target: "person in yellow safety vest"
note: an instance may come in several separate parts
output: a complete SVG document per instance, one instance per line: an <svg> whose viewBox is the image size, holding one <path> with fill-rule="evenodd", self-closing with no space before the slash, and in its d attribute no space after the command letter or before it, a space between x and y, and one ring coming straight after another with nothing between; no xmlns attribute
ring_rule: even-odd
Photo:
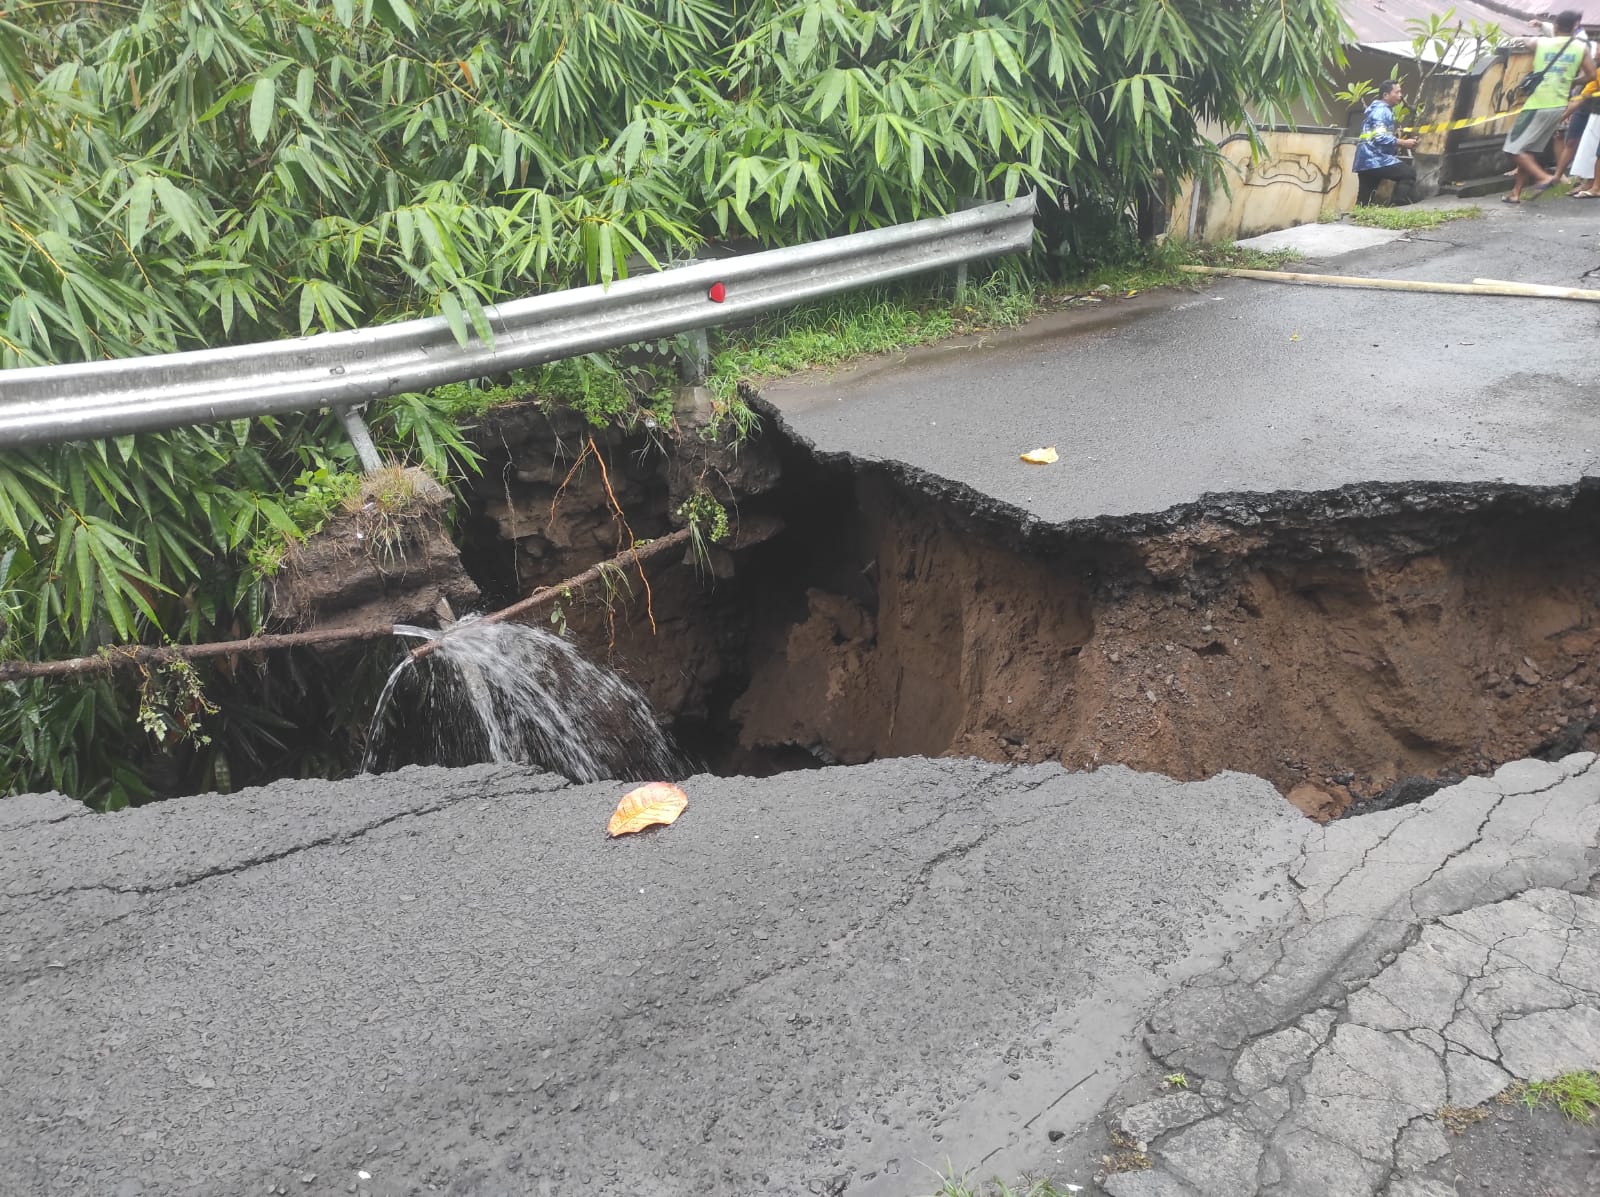
<svg viewBox="0 0 1600 1197"><path fill-rule="evenodd" d="M1531 183L1536 194L1553 185L1556 176L1544 170L1537 158L1550 140L1567 109L1573 83L1578 77L1587 82L1597 75L1588 45L1576 39L1583 14L1569 9L1555 18L1555 35L1533 40L1534 59L1531 76L1537 80L1502 147L1513 159L1516 169L1512 192L1502 202L1520 204L1523 188Z"/></svg>

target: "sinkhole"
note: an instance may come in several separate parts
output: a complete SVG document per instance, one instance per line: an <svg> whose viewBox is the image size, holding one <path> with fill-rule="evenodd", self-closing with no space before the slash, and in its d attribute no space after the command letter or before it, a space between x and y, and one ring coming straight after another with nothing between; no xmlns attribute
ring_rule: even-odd
<svg viewBox="0 0 1600 1197"><path fill-rule="evenodd" d="M487 461L454 537L477 604L491 610L612 556L626 540L667 534L686 495L708 491L728 504L731 536L681 565L675 555L565 596L538 619L643 692L694 770L753 775L907 755L958 755L1086 770L1117 765L1191 781L1232 769L1267 778L1306 814L1322 819L1417 800L1441 786L1525 756L1557 757L1600 744L1595 696L1600 580L1600 488L1422 484L1357 486L1318 494L1223 495L1155 515L1048 526L980 494L891 462L818 457L769 410L758 440L732 452L686 434L593 432L573 416L528 405L490 412L475 435ZM419 575L428 602L454 591L425 567ZM391 763L467 763L417 750Z"/></svg>

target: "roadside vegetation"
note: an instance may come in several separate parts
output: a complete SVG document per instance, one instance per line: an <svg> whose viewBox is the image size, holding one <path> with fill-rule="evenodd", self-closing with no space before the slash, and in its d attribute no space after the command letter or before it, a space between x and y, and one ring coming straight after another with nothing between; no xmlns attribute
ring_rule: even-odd
<svg viewBox="0 0 1600 1197"><path fill-rule="evenodd" d="M1082 1190L1082 1186L1060 1185L1048 1180L1024 1181L1014 1187L995 1182L988 1184L974 1184L965 1178L959 1179L950 1178L946 1180L932 1197L1071 1197Z"/></svg>
<svg viewBox="0 0 1600 1197"><path fill-rule="evenodd" d="M1376 207L1356 207L1343 218L1358 226L1398 231L1418 231L1432 229L1456 220L1480 218L1482 213L1479 208L1467 206L1450 208ZM1325 221L1337 222L1342 218L1331 214Z"/></svg>
<svg viewBox="0 0 1600 1197"><path fill-rule="evenodd" d="M715 334L709 384L717 398L731 409L739 404L737 385L820 367L833 367L867 355L895 352L951 338L1019 325L1039 312L1072 303L1114 300L1165 287L1199 288L1210 280L1181 272L1180 266L1195 264L1275 269L1295 259L1288 251L1264 253L1235 246L1168 242L1147 247L1132 242L1117 260L1051 281L1037 279L1024 270L1002 268L956 295L951 285L943 295L918 285L865 290L805 305L766 318L748 327Z"/></svg>
<svg viewBox="0 0 1600 1197"><path fill-rule="evenodd" d="M1530 1109L1545 1107L1555 1108L1568 1118L1585 1123L1593 1123L1596 1111L1600 1109L1600 1074L1592 1071L1577 1071L1550 1080L1530 1083L1521 1089L1518 1098Z"/></svg>
<svg viewBox="0 0 1600 1197"><path fill-rule="evenodd" d="M963 323L1016 319L1036 282L1109 267L1101 247L1125 244L1138 205L1211 161L1202 125L1234 126L1309 96L1341 42L1338 0L1307 0L1290 10L1271 0L1138 0L1086 12L1073 0L1016 0L1000 13L984 3L676 0L454 0L418 7L405 0L140 0L125 6L42 0L0 14L0 368L219 346L437 314L462 342L487 335L486 303L666 265L713 241L776 246L956 209L963 202L1037 191L1043 201L1038 248L1020 283L985 284L957 310L859 316L858 341L930 339ZM264 575L350 494L351 454L333 417L315 414L0 454L0 658L81 656L103 645L237 638L262 626ZM201 670L202 701L185 678L4 685L0 714L0 791L56 788L104 807L327 766L293 747L347 687L303 660L266 682L242 668ZM367 414L383 454L452 482L476 464L461 427L486 405L528 393L577 407L595 422L662 418L671 347L656 351L609 355L373 405ZM729 429L748 423L727 380L756 350L736 337L722 343L716 383Z"/></svg>

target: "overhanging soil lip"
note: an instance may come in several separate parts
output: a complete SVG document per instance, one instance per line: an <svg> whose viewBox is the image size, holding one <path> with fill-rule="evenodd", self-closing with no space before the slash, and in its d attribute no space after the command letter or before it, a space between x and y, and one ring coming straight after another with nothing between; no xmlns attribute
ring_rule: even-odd
<svg viewBox="0 0 1600 1197"><path fill-rule="evenodd" d="M1566 510L1584 493L1600 488L1600 476L1584 474L1571 483L1542 485L1494 482L1420 480L1403 482L1372 481L1319 490L1230 491L1208 492L1196 500L1149 512L1051 521L966 483L897 459L822 448L761 391L746 390L746 399L762 418L785 441L822 466L858 474L875 474L969 515L984 524L1010 532L1006 539L1016 547L1030 547L1042 540L1114 540L1172 533L1201 522L1223 522L1240 528L1369 519L1406 513L1461 514L1493 507L1511 510Z"/></svg>
<svg viewBox="0 0 1600 1197"><path fill-rule="evenodd" d="M1426 481L1356 483L1329 490L1216 493L1157 512L1049 522L974 487L904 462L819 450L771 404L753 395L784 460L792 537L776 556L751 559L753 574L771 573L751 608L767 614L750 628L750 684L728 709L742 751L798 749L847 764L906 752L1028 762L1051 759L1080 770L1114 762L1190 780L1230 768L1271 781L1299 808L1319 818L1413 801L1435 787L1519 757L1590 746L1598 726L1592 652L1600 642L1594 562L1600 561L1600 499L1594 478L1552 485Z"/></svg>

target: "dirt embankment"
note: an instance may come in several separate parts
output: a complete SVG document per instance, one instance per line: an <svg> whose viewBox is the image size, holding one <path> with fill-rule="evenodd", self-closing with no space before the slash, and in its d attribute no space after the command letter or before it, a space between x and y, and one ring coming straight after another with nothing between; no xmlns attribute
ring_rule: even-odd
<svg viewBox="0 0 1600 1197"><path fill-rule="evenodd" d="M478 603L479 589L463 568L446 520L450 492L418 468L388 468L365 476L359 489L314 536L289 546L269 589L272 618L279 626L335 628L390 622L436 622L440 610L466 611Z"/></svg>
<svg viewBox="0 0 1600 1197"><path fill-rule="evenodd" d="M1448 780L1529 754L1570 751L1591 741L1600 625L1600 493L1421 487L1223 500L1152 520L1040 529L976 496L880 464L820 463L769 428L783 456L782 484L739 499L736 520L781 519L781 536L733 556L731 570L671 569L618 605L576 602L564 614L592 648L634 678L709 764L729 773L908 754L954 754L1090 768L1115 763L1192 780L1231 768L1265 776L1316 817L1427 793L1418 779ZM556 523L598 518L581 495L598 482L580 474L558 506ZM660 525L658 475L637 480L637 497L657 504L629 514L637 529Z"/></svg>
<svg viewBox="0 0 1600 1197"><path fill-rule="evenodd" d="M1090 767L1114 762L1190 780L1231 768L1268 777L1309 813L1327 815L1384 793L1405 779L1479 772L1563 740L1575 745L1595 718L1596 595L1600 593L1600 505L1587 496L1568 509L1527 508L1515 500L1456 515L1439 512L1238 528L1213 520L1116 542L1081 540L1012 549L879 479L859 485L858 581L842 588L821 578L804 588L804 612L785 626L769 624L752 644L752 684L732 709L745 747L795 743L847 763L887 754L959 754Z"/></svg>

